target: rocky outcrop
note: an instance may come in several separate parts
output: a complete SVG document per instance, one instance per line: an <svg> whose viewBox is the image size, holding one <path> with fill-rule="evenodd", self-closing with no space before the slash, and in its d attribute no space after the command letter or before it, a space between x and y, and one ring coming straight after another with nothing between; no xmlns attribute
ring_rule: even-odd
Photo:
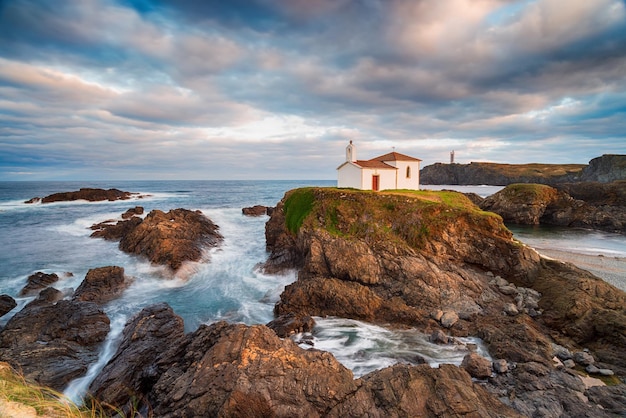
<svg viewBox="0 0 626 418"><path fill-rule="evenodd" d="M9 295L5 294L1 294L3 295L0 295L0 317L1 317L8 313L16 307L17 305L16 301Z"/></svg>
<svg viewBox="0 0 626 418"><path fill-rule="evenodd" d="M82 188L78 191L55 193L40 199L37 197L30 199L24 203L38 203L36 202L47 203L65 201L85 200L90 201L106 201L127 200L134 196L141 197L136 194L138 193L133 193L112 188L107 190L95 188Z"/></svg>
<svg viewBox="0 0 626 418"><path fill-rule="evenodd" d="M567 370L554 368L552 344L556 342L578 352L587 346L602 364L598 368L611 369L623 377L626 355L623 351L626 322L626 294L602 280L567 264L542 259L532 250L514 241L498 216L481 211L464 197L450 192L390 193L373 194L346 190L322 189L299 189L287 193L266 225L267 246L271 253L266 266L272 271L288 268L298 268L298 281L286 287L274 310L277 315L332 315L394 325L409 325L431 335L439 328L452 337L473 335L482 338L493 357L499 360L497 374L487 377L487 364L483 364L481 377L488 380L487 388L524 415L563 416L563 411L575 411L578 416L608 416L595 404L583 402L584 384ZM559 192L552 189L545 194L558 198ZM526 209L531 214L537 204Z"/></svg>
<svg viewBox="0 0 626 418"><path fill-rule="evenodd" d="M56 273L50 273L36 272L28 277L26 286L20 291L20 296L32 295L37 293L41 290L46 288L60 279Z"/></svg>
<svg viewBox="0 0 626 418"><path fill-rule="evenodd" d="M437 163L420 169L420 182L425 185L497 185L504 186L515 183L530 183L551 184L580 181L585 164L504 164L480 162L472 162L468 164L449 164Z"/></svg>
<svg viewBox="0 0 626 418"><path fill-rule="evenodd" d="M600 157L595 158L590 161L588 166L583 169L582 173L581 180L587 182L595 182L608 183L619 180L626 180L626 155L605 154Z"/></svg>
<svg viewBox="0 0 626 418"><path fill-rule="evenodd" d="M22 371L25 378L60 391L72 380L85 374L90 364L96 361L101 344L109 333L110 321L100 306L119 296L129 284L123 268L114 266L90 269L84 280L69 299L65 299L63 293L51 287L42 290L36 298L10 319L0 333L0 361L5 361Z"/></svg>
<svg viewBox="0 0 626 418"><path fill-rule="evenodd" d="M91 392L100 401L122 409L132 398L149 404L154 415L162 417L195 416L253 416L282 417L299 416L316 417L399 416L400 410L404 416L420 416L424 417L472 415L490 417L518 415L470 378L462 369L444 365L436 370L426 365L418 366L397 365L354 380L351 372L337 362L331 354L315 350L303 350L288 339L282 340L265 326L248 326L223 322L201 327L196 331L183 336L183 323L165 304L147 308L129 322L125 328L121 345L118 352L91 386Z"/></svg>
<svg viewBox="0 0 626 418"><path fill-rule="evenodd" d="M97 224L92 227L95 231L91 236L114 240L120 240L119 247L124 252L145 256L153 263L166 266L175 271L179 269L185 261L196 261L200 260L205 249L217 246L223 239L219 233L216 225L199 211L192 211L185 209L174 209L166 213L159 210L152 210L143 220L136 216L113 224L109 222Z"/></svg>
<svg viewBox="0 0 626 418"><path fill-rule="evenodd" d="M25 378L60 391L73 379L85 374L89 365L97 359L98 349L109 331L109 317L94 303L75 300L61 300L62 294L54 288L47 288L41 292L37 298L12 317L0 333L0 361L6 361L23 372Z"/></svg>
<svg viewBox="0 0 626 418"><path fill-rule="evenodd" d="M528 225L536 225L540 224L560 226L589 228L621 233L626 233L626 182L619 182L595 187L598 183L588 183L570 184L559 186L562 190L558 190L550 186L537 184L513 184L485 199L480 204L480 208L497 213L507 222ZM587 201L575 199L563 190L568 190L580 197L584 197Z"/></svg>
<svg viewBox="0 0 626 418"><path fill-rule="evenodd" d="M467 164L447 164L437 163L423 168L420 172L421 183L426 185L430 184L435 185L443 184L456 185L499 185L504 186L516 183L533 183L553 185L575 182L595 182L608 183L619 180L626 180L626 155L604 155L591 160L588 165L580 164L505 164L474 162Z"/></svg>
<svg viewBox="0 0 626 418"><path fill-rule="evenodd" d="M109 266L89 270L85 278L75 292L73 298L75 301L93 302L99 305L103 305L108 302L119 297L130 284L130 279L125 276L123 267Z"/></svg>
<svg viewBox="0 0 626 418"><path fill-rule="evenodd" d="M248 216L256 216L271 215L272 212L274 208L261 205L257 205L250 207L242 208L242 214Z"/></svg>

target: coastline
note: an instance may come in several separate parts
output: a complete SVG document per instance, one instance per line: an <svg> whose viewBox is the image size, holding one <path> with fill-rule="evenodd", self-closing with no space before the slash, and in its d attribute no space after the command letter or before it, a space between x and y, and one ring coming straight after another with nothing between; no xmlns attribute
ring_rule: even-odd
<svg viewBox="0 0 626 418"><path fill-rule="evenodd" d="M626 291L626 257L621 257L601 255L593 255L576 252L541 247L531 246L542 256L561 261L571 263L580 268L588 271L601 278L607 282L620 289Z"/></svg>

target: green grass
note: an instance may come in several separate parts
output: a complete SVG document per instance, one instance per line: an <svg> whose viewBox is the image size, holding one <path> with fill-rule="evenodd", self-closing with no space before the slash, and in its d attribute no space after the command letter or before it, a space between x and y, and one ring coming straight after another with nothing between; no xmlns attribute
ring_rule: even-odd
<svg viewBox="0 0 626 418"><path fill-rule="evenodd" d="M294 189L284 202L284 210L286 225L288 230L293 233L296 234L302 225L303 221L312 210L315 199L314 189L310 188Z"/></svg>
<svg viewBox="0 0 626 418"><path fill-rule="evenodd" d="M385 241L396 242L403 242L416 249L424 248L428 240L436 237L460 221L471 225L475 225L504 236L510 234L497 214L483 211L475 205L462 193L451 191L432 191L398 190L378 192L331 188L307 188L293 190L288 194L284 204L285 220L287 229L296 235L303 223L312 228L322 228L332 235L346 239L357 239L372 243Z"/></svg>

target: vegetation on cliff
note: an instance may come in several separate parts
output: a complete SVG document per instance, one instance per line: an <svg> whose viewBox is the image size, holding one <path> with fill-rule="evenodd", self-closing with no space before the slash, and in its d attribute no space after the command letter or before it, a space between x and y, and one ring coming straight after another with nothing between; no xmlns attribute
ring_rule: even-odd
<svg viewBox="0 0 626 418"><path fill-rule="evenodd" d="M468 164L448 164L438 163L424 167L420 172L421 184L477 185L486 184L503 186L515 183L526 183L555 184L585 181L610 182L626 178L626 155L604 155L591 160L588 165L582 164L504 164L484 162L472 162Z"/></svg>

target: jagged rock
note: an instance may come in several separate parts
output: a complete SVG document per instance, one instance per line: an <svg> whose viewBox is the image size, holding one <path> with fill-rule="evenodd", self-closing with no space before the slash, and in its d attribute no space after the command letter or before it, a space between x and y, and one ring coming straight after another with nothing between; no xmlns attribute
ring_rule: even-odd
<svg viewBox="0 0 626 418"><path fill-rule="evenodd" d="M17 305L16 301L10 296L5 294L1 294L3 295L0 295L0 317L4 316L6 314L15 308Z"/></svg>
<svg viewBox="0 0 626 418"><path fill-rule="evenodd" d="M104 239L113 241L117 241L124 237L137 227L138 225L142 223L142 219L138 217L134 216L128 219L114 223L115 221L111 220L92 225L91 229L95 231L91 235L91 237Z"/></svg>
<svg viewBox="0 0 626 418"><path fill-rule="evenodd" d="M94 302L100 306L120 296L125 289L129 286L130 280L125 276L123 267L113 266L89 269L85 278L75 292L73 298L74 300L90 302Z"/></svg>
<svg viewBox="0 0 626 418"><path fill-rule="evenodd" d="M193 333L182 335L183 323L164 304L144 310L126 325L119 350L89 389L100 402L124 410L133 399L138 400L140 412L149 407L154 416L164 417L191 416L305 416L309 417L382 416L394 416L394 411L402 411L409 416L452 416L458 414L490 417L518 415L479 385L473 383L466 372L454 366L445 365L433 370L427 365L414 366L398 365L371 373L361 379L353 380L352 373L336 361L331 354L315 350L303 350L288 339L280 340L273 331L264 326L249 326L221 322L201 327Z"/></svg>
<svg viewBox="0 0 626 418"><path fill-rule="evenodd" d="M96 230L91 237L102 237L107 239L120 240L119 249L128 253L142 255L148 258L153 263L167 266L174 271L178 270L185 261L200 261L204 249L217 246L224 238L218 233L218 226L198 211L191 211L184 209L174 209L166 213L159 210L153 210L143 219L134 216L127 220L121 221L114 225L107 223L98 224L91 227Z"/></svg>
<svg viewBox="0 0 626 418"><path fill-rule="evenodd" d="M286 338L293 334L300 333L311 332L315 325L314 319L310 316L300 316L292 313L276 318L267 324L267 327L275 331L278 336L282 338Z"/></svg>
<svg viewBox="0 0 626 418"><path fill-rule="evenodd" d="M157 361L162 354L181 343L184 336L184 326L182 318L176 315L167 304L162 303L147 307L130 319L123 330L122 341L115 354L104 368L91 384L89 390L92 396L99 400L123 409L127 412L133 407L130 403L133 399L145 399L154 384L161 376L165 367ZM178 359L171 359L172 363Z"/></svg>
<svg viewBox="0 0 626 418"><path fill-rule="evenodd" d="M626 155L604 154L589 161L589 165L583 169L582 173L581 180L587 182L591 181L607 183L619 180L626 180Z"/></svg>
<svg viewBox="0 0 626 418"><path fill-rule="evenodd" d="M518 413L502 403L478 384L474 383L464 370L451 365L443 364L437 369L432 369L427 365L409 366L400 364L366 375L361 379L358 390L348 396L346 400L334 407L326 416L331 417L392 417L396 416L419 417L465 416L488 417L522 417Z"/></svg>
<svg viewBox="0 0 626 418"><path fill-rule="evenodd" d="M595 386L586 390L585 393L589 400L602 406L605 411L613 416L623 416L626 409L626 385L605 386Z"/></svg>
<svg viewBox="0 0 626 418"><path fill-rule="evenodd" d="M137 215L142 215L144 212L144 208L141 206L136 206L133 208L129 209L121 215L122 219L129 219Z"/></svg>
<svg viewBox="0 0 626 418"><path fill-rule="evenodd" d="M54 273L49 274L41 272L37 272L27 277L27 284L20 292L20 296L30 295L34 294L43 289L58 281L59 279L58 275Z"/></svg>
<svg viewBox="0 0 626 418"><path fill-rule="evenodd" d="M489 360L476 353L468 353L463 359L461 366L464 369L473 377L480 379L484 379L490 377L492 373L492 362Z"/></svg>
<svg viewBox="0 0 626 418"><path fill-rule="evenodd" d="M63 295L54 288L47 288L40 293L38 298L27 305L10 319L0 333L0 361L4 361L21 370L26 378L57 390L62 390L71 380L84 374L90 364L97 359L99 346L104 340L109 330L109 320L105 313L95 304L90 302L58 300Z"/></svg>
<svg viewBox="0 0 626 418"><path fill-rule="evenodd" d="M242 208L242 214L248 216L257 216L270 215L272 210L272 208L265 206L260 205L256 205L251 207Z"/></svg>
<svg viewBox="0 0 626 418"><path fill-rule="evenodd" d="M558 186L560 190L546 185L534 184L512 184L481 202L480 207L484 210L492 211L499 214L507 222L531 225L544 224L548 225L580 227L604 230L613 232L626 233L626 180L608 185L579 183ZM576 193L579 197L587 199L586 201L573 198L568 192ZM591 190L585 193L581 190Z"/></svg>
<svg viewBox="0 0 626 418"><path fill-rule="evenodd" d="M66 192L57 193L47 196L40 200L43 203L47 203L63 201L85 200L90 201L106 201L126 200L137 194L115 189L108 189L108 190L93 188L82 188L78 191ZM24 203L33 203L38 202L37 198L32 198Z"/></svg>
<svg viewBox="0 0 626 418"><path fill-rule="evenodd" d="M579 350L585 346L619 375L625 374L626 354L620 347L626 346L626 294L598 278L571 265L541 258L531 249L512 240L498 217L472 212L471 202L463 203L464 209L437 204L435 195L424 207L410 194L366 193L345 190L300 189L287 193L266 225L267 246L271 253L267 266L276 271L286 268L299 268L298 281L286 287L275 309L275 314L333 315L395 325L405 324L431 333L439 311L463 312L463 321L459 321L447 331L453 336L476 336L483 339L491 356L517 365L515 369L493 377L494 393L506 392L511 405L524 415L565 414L563 403L572 405L573 416L595 414L597 407L581 401L581 381L564 367L557 374L552 364L554 342ZM503 316L504 306L513 299L515 308L530 315ZM505 296L497 289L508 285L514 292ZM352 266L345 266L345 259L355 260ZM560 388L568 384L569 389L561 394Z"/></svg>

